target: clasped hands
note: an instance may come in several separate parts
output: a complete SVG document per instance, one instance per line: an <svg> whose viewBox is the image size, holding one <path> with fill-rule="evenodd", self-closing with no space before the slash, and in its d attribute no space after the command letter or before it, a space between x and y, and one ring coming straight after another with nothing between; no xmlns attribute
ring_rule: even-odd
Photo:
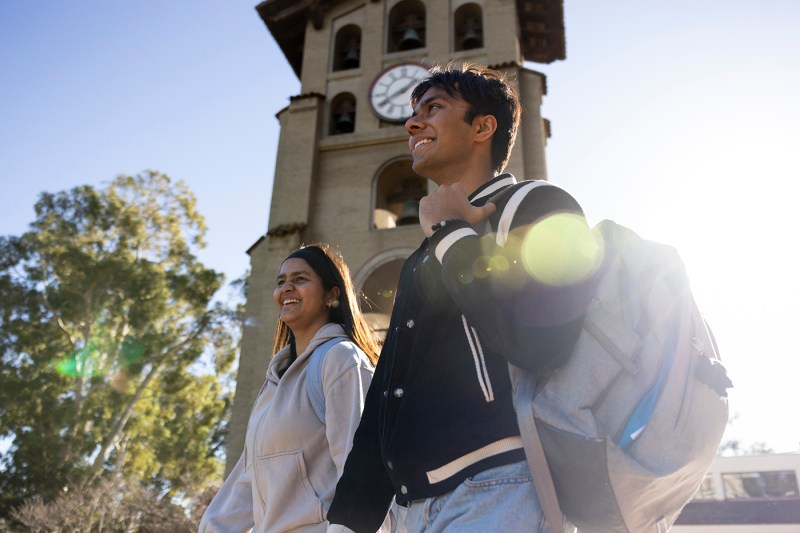
<svg viewBox="0 0 800 533"><path fill-rule="evenodd" d="M422 198L419 205L419 217L421 228L428 238L433 234L432 225L448 220L462 220L473 226L477 224L495 212L496 206L490 202L482 206L474 206L469 203L467 192L461 184L457 183L452 185L442 185L437 190Z"/></svg>

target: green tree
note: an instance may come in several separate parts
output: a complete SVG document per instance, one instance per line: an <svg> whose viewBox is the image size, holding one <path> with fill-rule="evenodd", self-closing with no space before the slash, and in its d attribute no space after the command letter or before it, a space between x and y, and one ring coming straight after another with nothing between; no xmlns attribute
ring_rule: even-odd
<svg viewBox="0 0 800 533"><path fill-rule="evenodd" d="M22 236L0 237L0 425L0 517L9 517L12 509L31 497L48 502L66 490L87 486L111 475L133 480L165 497L186 498L197 494L222 473L220 459L231 395L225 380L236 357L239 321L236 309L212 300L224 280L222 275L203 266L193 253L204 246L205 224L186 185L151 170L136 176L120 176L102 189L84 186L53 194L44 192L35 206L35 220Z"/></svg>

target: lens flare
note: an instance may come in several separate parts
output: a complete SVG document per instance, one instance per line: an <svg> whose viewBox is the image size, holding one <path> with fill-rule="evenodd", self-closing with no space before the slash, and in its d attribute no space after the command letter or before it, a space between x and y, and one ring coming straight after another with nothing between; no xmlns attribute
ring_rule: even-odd
<svg viewBox="0 0 800 533"><path fill-rule="evenodd" d="M120 358L123 368L127 368L136 363L144 356L144 346L139 341L129 338L123 343Z"/></svg>
<svg viewBox="0 0 800 533"><path fill-rule="evenodd" d="M473 271L463 272L458 272L458 280L461 284L465 285L469 285L474 281L475 277L474 273L473 273L475 269L473 267Z"/></svg>
<svg viewBox="0 0 800 533"><path fill-rule="evenodd" d="M394 297L394 293L393 289L382 289L379 291L379 295L384 298L389 299Z"/></svg>
<svg viewBox="0 0 800 533"><path fill-rule="evenodd" d="M487 255L481 255L473 264L472 272L473 278L481 279L485 278L489 276L492 270L491 265L491 261L492 257Z"/></svg>
<svg viewBox="0 0 800 533"><path fill-rule="evenodd" d="M489 263L489 269L494 272L501 274L508 271L510 267L509 260L505 256L501 255L495 255L490 258Z"/></svg>
<svg viewBox="0 0 800 533"><path fill-rule="evenodd" d="M93 355L94 349L91 345L78 350L56 362L55 369L61 375L67 377L82 377L84 378L91 377L96 374Z"/></svg>
<svg viewBox="0 0 800 533"><path fill-rule="evenodd" d="M603 252L602 241L595 237L582 216L570 213L557 213L543 219L532 226L525 236L522 244L521 255L524 267L528 274L543 283L553 286L564 286L579 283L591 275L602 262Z"/></svg>
<svg viewBox="0 0 800 533"><path fill-rule="evenodd" d="M137 340L127 338L119 348L115 359L109 358L109 349L103 349L103 343L90 343L78 350L60 359L53 364L54 370L63 376L73 378L86 378L102 376L112 376L108 379L113 379L118 373L123 372L135 365L142 359L145 353L144 346Z"/></svg>

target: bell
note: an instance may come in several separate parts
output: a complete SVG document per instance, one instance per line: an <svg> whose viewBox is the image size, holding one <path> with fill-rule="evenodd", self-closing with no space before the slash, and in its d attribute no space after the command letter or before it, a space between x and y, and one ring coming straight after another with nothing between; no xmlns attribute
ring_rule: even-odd
<svg viewBox="0 0 800 533"><path fill-rule="evenodd" d="M462 50L469 50L479 48L482 46L482 43L479 35L476 29L470 27L466 31L462 40L461 47L462 45Z"/></svg>
<svg viewBox="0 0 800 533"><path fill-rule="evenodd" d="M404 202L400 215L396 221L396 225L407 225L419 223L419 203L411 197Z"/></svg>
<svg viewBox="0 0 800 533"><path fill-rule="evenodd" d="M342 133L350 133L354 131L354 122L352 114L348 112L343 112L338 114L335 121L337 132Z"/></svg>
<svg viewBox="0 0 800 533"><path fill-rule="evenodd" d="M464 35L461 44L461 50L468 50L482 47L482 40L479 31L481 28L480 22L476 19L471 17L466 19L461 29Z"/></svg>
<svg viewBox="0 0 800 533"><path fill-rule="evenodd" d="M360 63L359 53L358 49L354 48L349 48L346 52L344 58L342 62L342 69L349 69L358 68Z"/></svg>
<svg viewBox="0 0 800 533"><path fill-rule="evenodd" d="M409 50L422 47L423 43L418 32L413 28L409 28L405 30L398 46L398 50L402 51Z"/></svg>
<svg viewBox="0 0 800 533"><path fill-rule="evenodd" d="M360 41L354 38L349 40L345 49L344 50L344 57L342 61L342 69L347 69L358 68L360 64Z"/></svg>
<svg viewBox="0 0 800 533"><path fill-rule="evenodd" d="M355 125L355 103L350 99L348 98L341 101L336 107L333 113L333 120L335 129L335 133L350 133L354 131Z"/></svg>

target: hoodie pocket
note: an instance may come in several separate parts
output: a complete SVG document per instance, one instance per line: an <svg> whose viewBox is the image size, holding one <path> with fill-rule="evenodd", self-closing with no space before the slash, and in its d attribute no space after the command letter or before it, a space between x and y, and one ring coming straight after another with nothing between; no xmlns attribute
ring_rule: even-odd
<svg viewBox="0 0 800 533"><path fill-rule="evenodd" d="M302 451L298 450L257 457L255 467L261 480L257 483L258 493L264 507L263 520L269 531L289 531L303 526L320 523L324 520L323 505L318 495L310 483Z"/></svg>

